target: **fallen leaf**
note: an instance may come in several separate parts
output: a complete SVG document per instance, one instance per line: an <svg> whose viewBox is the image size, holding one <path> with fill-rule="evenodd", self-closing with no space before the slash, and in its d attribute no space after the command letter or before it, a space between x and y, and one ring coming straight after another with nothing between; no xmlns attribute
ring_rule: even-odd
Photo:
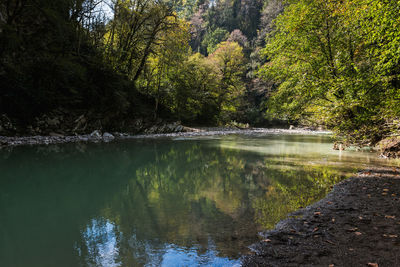
<svg viewBox="0 0 400 267"><path fill-rule="evenodd" d="M383 193L381 194L383 195L387 195L387 193L385 192Z"/></svg>
<svg viewBox="0 0 400 267"><path fill-rule="evenodd" d="M314 215L318 216L321 215L321 212L314 212Z"/></svg>
<svg viewBox="0 0 400 267"><path fill-rule="evenodd" d="M392 194L391 196L396 196L396 194Z"/></svg>
<svg viewBox="0 0 400 267"><path fill-rule="evenodd" d="M349 248L349 251L354 251L354 249L353 248Z"/></svg>
<svg viewBox="0 0 400 267"><path fill-rule="evenodd" d="M388 189L383 189L384 192L388 192L390 190Z"/></svg>
<svg viewBox="0 0 400 267"><path fill-rule="evenodd" d="M331 264L327 267L334 267L334 264Z"/></svg>
<svg viewBox="0 0 400 267"><path fill-rule="evenodd" d="M332 204L332 202L330 201L328 201L327 204Z"/></svg>
<svg viewBox="0 0 400 267"><path fill-rule="evenodd" d="M355 232L355 235L359 236L363 234L360 232Z"/></svg>
<svg viewBox="0 0 400 267"><path fill-rule="evenodd" d="M263 242L271 242L271 240L270 239L267 239L263 240Z"/></svg>
<svg viewBox="0 0 400 267"><path fill-rule="evenodd" d="M316 226L313 230L313 232L315 232L320 228L317 227Z"/></svg>
<svg viewBox="0 0 400 267"><path fill-rule="evenodd" d="M370 267L379 267L377 263L368 263L367 266Z"/></svg>
<svg viewBox="0 0 400 267"><path fill-rule="evenodd" d="M354 232L358 230L358 228L356 227L354 228L347 229L347 231L352 232Z"/></svg>
<svg viewBox="0 0 400 267"><path fill-rule="evenodd" d="M385 218L390 219L395 219L396 216L393 216L385 215Z"/></svg>
<svg viewBox="0 0 400 267"><path fill-rule="evenodd" d="M387 237L392 238L397 238L399 236L397 235L390 235Z"/></svg>

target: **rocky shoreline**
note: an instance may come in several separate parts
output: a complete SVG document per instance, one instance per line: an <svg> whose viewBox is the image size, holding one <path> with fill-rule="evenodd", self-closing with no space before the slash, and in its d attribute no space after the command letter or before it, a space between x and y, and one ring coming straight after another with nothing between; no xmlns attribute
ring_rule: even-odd
<svg viewBox="0 0 400 267"><path fill-rule="evenodd" d="M5 147L10 147L24 145L44 145L70 143L83 142L90 142L94 143L103 142L110 142L115 140L138 139L167 138L192 137L201 136L212 136L236 134L252 135L263 134L329 134L329 132L323 131L315 131L300 129L295 130L279 129L254 128L246 129L238 129L222 127L202 128L192 128L184 126L172 124L170 132L163 131L159 131L159 128L155 127L143 134L132 135L132 134L115 132L111 133L106 132L102 133L100 130L96 130L89 134L74 135L66 136L58 134L54 134L46 136L18 136L16 137L0 136L0 148ZM169 126L162 126L162 129L168 129Z"/></svg>
<svg viewBox="0 0 400 267"><path fill-rule="evenodd" d="M400 168L390 167L381 167L362 171L357 176L348 179L334 186L333 190L322 200L306 208L290 214L287 219L277 224L275 229L266 232L262 234L264 240L252 246L253 255L245 256L242 262L243 266L369 266L373 267L380 266L400 266Z"/></svg>

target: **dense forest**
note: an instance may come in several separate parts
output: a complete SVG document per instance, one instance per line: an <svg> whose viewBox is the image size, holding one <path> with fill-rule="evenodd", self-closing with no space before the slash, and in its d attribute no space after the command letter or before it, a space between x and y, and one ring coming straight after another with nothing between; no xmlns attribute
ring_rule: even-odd
<svg viewBox="0 0 400 267"><path fill-rule="evenodd" d="M3 132L10 135L18 133L30 134L45 133L39 128L45 116L49 125L60 128L60 124L75 123L73 131L79 133L95 129L132 131L138 120L156 121L160 119L194 125L224 125L239 122L257 126L267 126L278 122L311 126L321 125L334 130L343 142L363 145L376 143L384 137L397 134L400 115L400 67L400 4L396 1L374 0L154 0L5 0L0 3L0 112Z"/></svg>

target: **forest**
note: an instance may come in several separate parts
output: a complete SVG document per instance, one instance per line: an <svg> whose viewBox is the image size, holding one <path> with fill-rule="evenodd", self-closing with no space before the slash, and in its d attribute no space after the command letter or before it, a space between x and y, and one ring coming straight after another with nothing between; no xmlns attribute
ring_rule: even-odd
<svg viewBox="0 0 400 267"><path fill-rule="evenodd" d="M92 125L83 129L126 130L139 118L151 121L180 121L188 125L227 125L246 122L252 126L297 125L313 127L322 126L331 130L346 144L373 145L385 137L397 135L399 130L400 101L400 5L398 1L376 0L99 0L5 0L0 3L0 110L3 132L8 135L37 133L43 116L59 114L53 125L62 124L68 116L76 120L82 113Z"/></svg>

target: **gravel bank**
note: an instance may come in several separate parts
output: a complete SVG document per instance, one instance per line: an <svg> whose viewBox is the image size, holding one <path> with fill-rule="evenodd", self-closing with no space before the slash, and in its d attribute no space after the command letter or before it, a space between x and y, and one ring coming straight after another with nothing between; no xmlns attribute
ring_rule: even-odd
<svg viewBox="0 0 400 267"><path fill-rule="evenodd" d="M306 208L293 213L285 220L277 224L274 230L268 231L263 234L264 240L252 246L254 254L243 258L243 266L400 266L400 169L392 167L375 168L361 172L356 176L346 180L336 185L331 193L324 199Z"/></svg>

